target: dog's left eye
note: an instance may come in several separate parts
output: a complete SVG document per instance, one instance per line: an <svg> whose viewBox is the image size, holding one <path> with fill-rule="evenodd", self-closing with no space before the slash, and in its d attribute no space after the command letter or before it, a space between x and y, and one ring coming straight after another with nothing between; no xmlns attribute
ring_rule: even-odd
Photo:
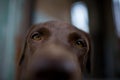
<svg viewBox="0 0 120 80"><path fill-rule="evenodd" d="M35 40L41 40L42 38L42 34L41 34L38 32L34 32L31 36L32 39Z"/></svg>
<svg viewBox="0 0 120 80"><path fill-rule="evenodd" d="M85 43L84 40L80 39L74 41L74 45L78 47L85 47Z"/></svg>

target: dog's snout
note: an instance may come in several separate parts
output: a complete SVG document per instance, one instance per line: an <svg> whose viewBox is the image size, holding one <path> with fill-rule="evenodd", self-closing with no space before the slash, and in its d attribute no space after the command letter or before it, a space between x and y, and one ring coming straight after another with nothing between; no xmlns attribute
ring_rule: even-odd
<svg viewBox="0 0 120 80"><path fill-rule="evenodd" d="M73 72L76 66L75 63L74 63L71 61L66 61L68 60L64 61L55 60L51 60L47 59L49 60L43 59L44 60L41 59L40 61L34 62L31 64L31 68L35 71L35 70L38 71L46 69L56 69L63 70L69 72Z"/></svg>
<svg viewBox="0 0 120 80"><path fill-rule="evenodd" d="M41 69L37 71L36 72L34 75L35 78L37 78L37 80L70 80L71 77L71 73L67 71L63 68L53 67L47 67L43 69Z"/></svg>
<svg viewBox="0 0 120 80"><path fill-rule="evenodd" d="M32 72L34 76L33 76L35 80L70 80L71 79L74 72L75 66L76 65L69 61L63 61L55 60L41 59L40 61L35 63L35 62L31 65L32 67L31 66Z"/></svg>
<svg viewBox="0 0 120 80"><path fill-rule="evenodd" d="M28 63L29 67L28 65L28 76L33 78L30 79L35 80L73 80L73 78L77 80L77 79L79 76L80 75L75 75L79 72L80 74L79 65L75 56L73 55L72 54L69 50L66 49L68 48L64 48L60 45L52 44L50 45L49 43L49 45L44 47L43 45L43 50L42 48L40 53L39 50L40 48L37 49L32 56L32 60L30 59ZM44 49L48 48L47 49L47 50Z"/></svg>

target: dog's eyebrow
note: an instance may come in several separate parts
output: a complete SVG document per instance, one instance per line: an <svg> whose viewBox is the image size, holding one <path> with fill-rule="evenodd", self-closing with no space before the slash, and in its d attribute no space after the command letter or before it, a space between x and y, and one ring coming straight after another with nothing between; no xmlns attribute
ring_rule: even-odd
<svg viewBox="0 0 120 80"><path fill-rule="evenodd" d="M47 28L43 27L37 27L32 31L40 31L49 30Z"/></svg>
<svg viewBox="0 0 120 80"><path fill-rule="evenodd" d="M46 34L48 34L49 33L50 35L50 31L48 31L50 30L44 27L40 27L42 28L37 28L32 31L31 34L34 32L42 32Z"/></svg>
<svg viewBox="0 0 120 80"><path fill-rule="evenodd" d="M69 34L69 38L74 39L72 38L76 39L81 38L81 35L76 32L73 32Z"/></svg>

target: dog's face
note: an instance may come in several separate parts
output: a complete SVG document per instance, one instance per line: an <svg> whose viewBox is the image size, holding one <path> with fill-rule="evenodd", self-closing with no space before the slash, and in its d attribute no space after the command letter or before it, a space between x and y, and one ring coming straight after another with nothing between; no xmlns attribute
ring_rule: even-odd
<svg viewBox="0 0 120 80"><path fill-rule="evenodd" d="M86 63L87 56L90 50L90 44L88 36L89 35L69 24L57 21L49 21L51 22L41 23L43 24L34 25L29 31L26 37L25 45L23 51L21 59L20 57L19 66L19 80L81 80L83 71Z"/></svg>

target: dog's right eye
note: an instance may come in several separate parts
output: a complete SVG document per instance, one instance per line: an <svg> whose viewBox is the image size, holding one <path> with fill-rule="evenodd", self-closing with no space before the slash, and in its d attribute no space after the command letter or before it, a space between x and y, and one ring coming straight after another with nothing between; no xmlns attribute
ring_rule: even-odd
<svg viewBox="0 0 120 80"><path fill-rule="evenodd" d="M69 36L68 40L70 44L78 48L88 47L86 45L86 44L85 40L78 34L75 32L73 34L72 32Z"/></svg>
<svg viewBox="0 0 120 80"><path fill-rule="evenodd" d="M31 36L31 39L36 40L41 40L42 38L42 34L38 32L34 32Z"/></svg>

